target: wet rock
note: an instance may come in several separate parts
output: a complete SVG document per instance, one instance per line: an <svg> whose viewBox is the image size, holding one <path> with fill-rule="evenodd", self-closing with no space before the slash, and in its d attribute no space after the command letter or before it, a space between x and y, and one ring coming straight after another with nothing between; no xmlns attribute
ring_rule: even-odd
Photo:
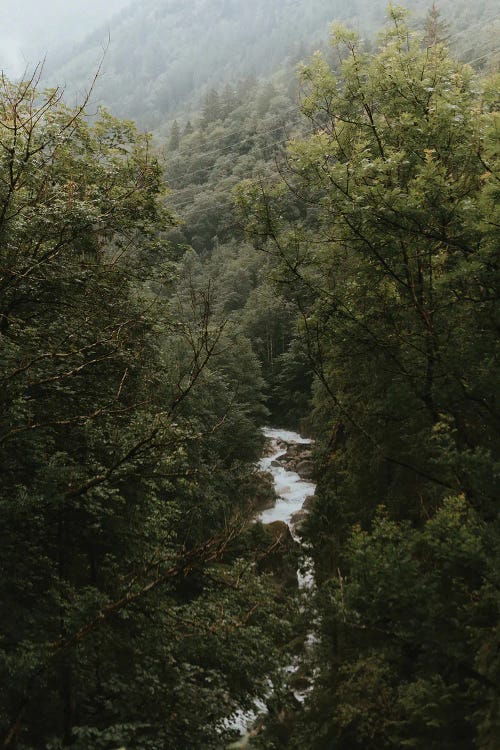
<svg viewBox="0 0 500 750"><path fill-rule="evenodd" d="M291 520L292 523L295 528L298 524L299 524L304 521L307 515L307 511L303 509L301 509L292 515Z"/></svg>
<svg viewBox="0 0 500 750"><path fill-rule="evenodd" d="M313 463L311 459L311 448L302 444L288 444L286 454L277 459L277 464L282 466L288 470L297 472L302 478L308 479L312 477L313 469Z"/></svg>
<svg viewBox="0 0 500 750"><path fill-rule="evenodd" d="M304 524L314 504L315 500L315 495L310 495L305 500L301 509L292 515L291 520L294 530L297 535L302 536L304 529Z"/></svg>
<svg viewBox="0 0 500 750"><path fill-rule="evenodd" d="M301 445L289 445L287 449L287 453L285 457L288 462L297 462L310 456L310 449Z"/></svg>
<svg viewBox="0 0 500 750"><path fill-rule="evenodd" d="M312 461L308 459L303 459L297 463L295 470L302 478L307 479L311 479L313 475L314 469Z"/></svg>
<svg viewBox="0 0 500 750"><path fill-rule="evenodd" d="M306 498L303 504L302 509L305 511L310 512L314 506L316 501L316 496L313 494Z"/></svg>
<svg viewBox="0 0 500 750"><path fill-rule="evenodd" d="M278 520L271 523L265 525L266 531L271 535L274 540L280 539L281 544L290 547L295 545L293 538L288 525L283 521Z"/></svg>

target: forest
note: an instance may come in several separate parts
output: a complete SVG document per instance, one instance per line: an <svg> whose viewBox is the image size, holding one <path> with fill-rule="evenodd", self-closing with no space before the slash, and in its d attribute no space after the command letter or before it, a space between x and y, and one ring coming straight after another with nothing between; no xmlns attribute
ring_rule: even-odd
<svg viewBox="0 0 500 750"><path fill-rule="evenodd" d="M92 89L71 103L100 39L98 30L67 60L37 66L21 80L0 79L0 744L11 750L401 750L497 750L500 733L499 298L498 54L491 2L431 5L414 1L406 8L339 2L277 0L240 5L236 0L198 0L187 7L175 0L134 3L118 15L117 38ZM311 439L311 476L317 488L296 533L255 519L276 500L270 474L256 469L269 447L261 428L271 425L296 431ZM313 583L307 590L299 584L305 551L311 560ZM243 729L234 718L251 715Z"/></svg>
<svg viewBox="0 0 500 750"><path fill-rule="evenodd" d="M333 21L341 21L365 36L367 44L373 43L386 18L387 0L207 0L137 0L118 13L112 24L97 29L69 52L55 50L46 57L44 82L56 86L64 83L68 95L78 98L87 87L96 69L102 67L95 91L116 116L131 118L147 129L161 128L165 121L180 115L187 118L198 111L200 101L211 89L236 84L247 76L270 77L284 67L292 67L318 49L328 52L329 27ZM438 8L447 21L449 48L463 60L483 65L498 59L500 25L496 0L441 0ZM412 13L409 23L413 29L423 28L426 15L432 3L428 0L405 0Z"/></svg>

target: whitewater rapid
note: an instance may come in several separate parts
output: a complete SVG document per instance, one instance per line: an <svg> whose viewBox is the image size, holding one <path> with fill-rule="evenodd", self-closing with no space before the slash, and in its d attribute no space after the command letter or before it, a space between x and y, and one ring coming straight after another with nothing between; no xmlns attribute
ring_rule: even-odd
<svg viewBox="0 0 500 750"><path fill-rule="evenodd" d="M261 512L256 519L264 524L280 521L287 524L295 541L302 543L295 527L294 518L303 508L305 501L315 493L315 484L301 478L297 472L289 470L279 464L279 459L286 455L290 445L311 445L313 441L295 432L276 428L266 427L262 430L265 437L271 442L270 453L261 459L258 464L258 470L272 475L276 498L276 502L272 507ZM257 700L253 711L237 711L225 724L226 728L230 727L240 732L241 739L227 747L236 749L249 747L251 732L250 728L260 714L266 713L267 709L264 700ZM302 589L310 589L314 584L312 560L305 553L301 558L297 574L298 586ZM285 669L290 675L297 671L300 662L296 660ZM298 701L304 701L305 693L294 692ZM306 640L314 637L311 633Z"/></svg>
<svg viewBox="0 0 500 750"><path fill-rule="evenodd" d="M293 516L302 510L305 500L315 493L315 484L300 477L298 473L287 469L277 463L278 459L287 454L287 447L283 447L279 444L294 445L312 445L312 440L305 438L294 432L272 428L263 428L263 434L271 441L272 453L259 461L259 469L272 475L277 500L274 506L262 512L258 519L265 524L280 521L288 525L295 540L299 541L293 521Z"/></svg>

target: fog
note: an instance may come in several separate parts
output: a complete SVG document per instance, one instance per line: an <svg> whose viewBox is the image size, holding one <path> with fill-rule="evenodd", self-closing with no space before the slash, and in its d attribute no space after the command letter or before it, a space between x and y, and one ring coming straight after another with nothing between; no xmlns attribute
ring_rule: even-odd
<svg viewBox="0 0 500 750"><path fill-rule="evenodd" d="M132 0L43 0L43 3L38 0L0 0L0 68L10 76L20 76L26 67L30 68L46 56L48 60L59 51L81 40L97 26L109 22L112 33L112 16L121 9L130 4Z"/></svg>

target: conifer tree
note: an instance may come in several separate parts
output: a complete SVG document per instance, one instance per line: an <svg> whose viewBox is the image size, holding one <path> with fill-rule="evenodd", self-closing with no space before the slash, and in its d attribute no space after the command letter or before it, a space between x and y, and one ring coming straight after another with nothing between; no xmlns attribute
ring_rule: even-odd
<svg viewBox="0 0 500 750"><path fill-rule="evenodd" d="M441 13L434 1L432 5L428 11L425 20L423 42L426 46L430 46L443 43L446 43L449 37L449 24L441 17Z"/></svg>
<svg viewBox="0 0 500 750"><path fill-rule="evenodd" d="M179 148L180 142L180 127L176 119L173 124L170 132L170 136L168 144L169 149L171 152L175 151Z"/></svg>

